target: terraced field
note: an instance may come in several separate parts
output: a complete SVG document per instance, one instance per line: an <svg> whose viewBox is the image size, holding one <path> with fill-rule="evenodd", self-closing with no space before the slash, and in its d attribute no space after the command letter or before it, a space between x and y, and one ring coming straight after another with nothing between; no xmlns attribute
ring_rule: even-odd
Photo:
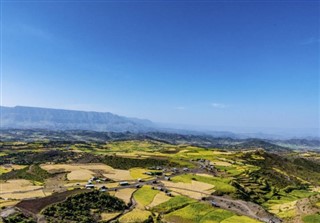
<svg viewBox="0 0 320 223"><path fill-rule="evenodd" d="M173 145L152 140L115 141L107 144L85 143L78 143L60 148L55 148L49 151L55 161L49 162L47 155L48 151L44 151L40 143L32 148L33 153L39 148L34 157L30 152L26 157L37 164L2 166L0 170L0 176L3 180L1 184L0 198L0 204L4 211L15 205L24 204L29 199L36 204L39 200L41 209L34 213L30 210L35 215L57 202L49 196L59 197L58 202L62 202L69 197L62 194L75 190L90 185L93 189L82 191L99 191L122 201L126 206L122 209L114 212L91 210L90 215L91 220L100 221L117 220L124 223L139 222L161 222L237 223L246 223L267 222L271 220L277 223L281 219L285 222L306 223L318 221L320 208L319 184L315 182L320 179L317 163L313 162L306 153L272 154L262 150L224 151L185 145ZM5 152L2 156L6 159L19 160L19 156ZM44 198L49 198L47 202L42 202ZM285 168L298 171L286 171ZM24 154L28 148L22 150ZM70 148L64 152L65 147Z"/></svg>

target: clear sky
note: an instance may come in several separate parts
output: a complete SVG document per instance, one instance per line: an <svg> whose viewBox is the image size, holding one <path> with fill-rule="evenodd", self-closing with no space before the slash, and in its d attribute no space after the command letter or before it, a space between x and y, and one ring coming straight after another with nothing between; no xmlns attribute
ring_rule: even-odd
<svg viewBox="0 0 320 223"><path fill-rule="evenodd" d="M144 118L157 122L204 126L266 127L287 128L319 128L319 1L245 1L241 2L211 1L121 1L2 1L2 105L9 106L21 105L43 107L98 111L107 111L126 116Z"/></svg>

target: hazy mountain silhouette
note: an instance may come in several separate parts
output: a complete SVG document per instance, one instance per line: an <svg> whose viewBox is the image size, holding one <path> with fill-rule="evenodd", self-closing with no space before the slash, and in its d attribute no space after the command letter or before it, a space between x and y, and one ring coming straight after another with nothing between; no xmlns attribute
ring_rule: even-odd
<svg viewBox="0 0 320 223"><path fill-rule="evenodd" d="M65 130L77 129L82 130L109 131L118 132L129 131L136 132L153 130L155 126L151 121L147 120L120 116L107 112L94 112L78 111L59 109L40 108L19 106L13 107L5 107L1 106L1 128L33 129L35 128L42 129Z"/></svg>

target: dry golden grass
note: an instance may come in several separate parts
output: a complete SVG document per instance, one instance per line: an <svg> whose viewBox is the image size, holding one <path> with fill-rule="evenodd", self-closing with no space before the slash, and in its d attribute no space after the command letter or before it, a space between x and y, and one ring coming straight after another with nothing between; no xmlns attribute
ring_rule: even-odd
<svg viewBox="0 0 320 223"><path fill-rule="evenodd" d="M41 190L37 190L35 191L22 192L22 193L17 192L5 194L1 194L1 197L7 199L16 199L20 200L22 199L33 198L49 196L51 194L49 193L45 193Z"/></svg>
<svg viewBox="0 0 320 223"><path fill-rule="evenodd" d="M191 151L187 149L182 149L184 150L181 150L177 153L185 153Z"/></svg>
<svg viewBox="0 0 320 223"><path fill-rule="evenodd" d="M218 151L212 151L213 154L220 155L227 155L232 154L232 152Z"/></svg>
<svg viewBox="0 0 320 223"><path fill-rule="evenodd" d="M130 171L128 170L121 170L117 169L113 169L108 172L109 173L104 174L102 174L106 177L116 181L129 180L133 180L132 176L130 175Z"/></svg>
<svg viewBox="0 0 320 223"><path fill-rule="evenodd" d="M0 182L0 195L2 198L2 194L7 193L20 192L42 188L42 186L34 186L30 181L22 179L19 179L15 180L9 180L5 182Z"/></svg>
<svg viewBox="0 0 320 223"><path fill-rule="evenodd" d="M118 215L120 214L120 212L117 212L113 213L102 213L101 216L101 220L104 221L108 221L114 218Z"/></svg>
<svg viewBox="0 0 320 223"><path fill-rule="evenodd" d="M0 175L4 173L11 172L9 171L21 169L26 167L26 165L17 165L13 164L11 165L0 165Z"/></svg>
<svg viewBox="0 0 320 223"><path fill-rule="evenodd" d="M229 166L233 165L228 162L222 161L213 161L215 162L210 162L210 164L211 164L219 166Z"/></svg>
<svg viewBox="0 0 320 223"><path fill-rule="evenodd" d="M198 173L195 175L200 176L212 178L213 176L209 174L202 173Z"/></svg>
<svg viewBox="0 0 320 223"><path fill-rule="evenodd" d="M125 188L127 189L122 189L118 190L115 194L115 196L123 200L124 202L129 203L130 201L130 199L133 193L136 189L130 188Z"/></svg>
<svg viewBox="0 0 320 223"><path fill-rule="evenodd" d="M93 177L96 174L93 172L98 170L101 171L105 173L110 173L108 172L113 171L113 168L107 165L99 163L93 163L91 164L45 164L41 165L41 167L51 173L53 173L61 171L64 171L71 172L67 174L67 176L68 180L75 181L86 181Z"/></svg>
<svg viewBox="0 0 320 223"><path fill-rule="evenodd" d="M179 194L187 196L195 199L199 199L204 196L211 194L214 190L211 188L215 187L213 185L201 182L195 181L192 180L191 183L183 183L181 182L175 183L167 181L163 181L164 185L171 190Z"/></svg>
<svg viewBox="0 0 320 223"><path fill-rule="evenodd" d="M131 153L125 153L117 152L116 155L118 156L130 158L139 158L139 155L133 152Z"/></svg>
<svg viewBox="0 0 320 223"><path fill-rule="evenodd" d="M313 187L311 188L313 192L319 192L320 194L320 187Z"/></svg>
<svg viewBox="0 0 320 223"><path fill-rule="evenodd" d="M197 200L202 198L203 197L209 195L207 194L206 194L199 192L184 190L185 189L170 188L171 190L180 195L183 195L194 199L198 199Z"/></svg>
<svg viewBox="0 0 320 223"><path fill-rule="evenodd" d="M95 175L94 172L90 171L91 170L82 169L80 170L75 170L68 174L67 175L68 180L75 181L86 181L93 177Z"/></svg>
<svg viewBox="0 0 320 223"><path fill-rule="evenodd" d="M171 199L172 198L168 196L164 193L158 193L154 198L152 202L147 206L152 207L154 207Z"/></svg>
<svg viewBox="0 0 320 223"><path fill-rule="evenodd" d="M107 165L99 163L91 163L89 164L45 164L41 165L41 167L49 172L55 172L61 170L67 171L86 170L101 170L107 173L108 172L111 170L113 170L113 168Z"/></svg>
<svg viewBox="0 0 320 223"><path fill-rule="evenodd" d="M6 167L3 165L0 166L0 167L11 171L11 170L15 169L16 170L21 169L26 167L28 165L22 165L10 164L9 166L11 167Z"/></svg>
<svg viewBox="0 0 320 223"><path fill-rule="evenodd" d="M118 187L119 185L119 183L115 182L114 183L110 183L104 184L105 186L109 188Z"/></svg>
<svg viewBox="0 0 320 223"><path fill-rule="evenodd" d="M142 222L148 218L148 217L152 214L148 211L137 209L135 209L130 212L122 216L119 220L120 223L129 223Z"/></svg>
<svg viewBox="0 0 320 223"><path fill-rule="evenodd" d="M0 203L0 208L4 207L13 206L19 202L20 201L10 200L1 200Z"/></svg>
<svg viewBox="0 0 320 223"><path fill-rule="evenodd" d="M65 187L84 187L87 183L86 182L78 183L72 182L74 183L69 183L62 185ZM78 184L80 185L77 185Z"/></svg>

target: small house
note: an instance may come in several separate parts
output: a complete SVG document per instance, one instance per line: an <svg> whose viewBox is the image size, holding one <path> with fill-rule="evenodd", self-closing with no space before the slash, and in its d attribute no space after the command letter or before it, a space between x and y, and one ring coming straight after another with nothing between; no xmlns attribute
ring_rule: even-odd
<svg viewBox="0 0 320 223"><path fill-rule="evenodd" d="M84 188L89 189L94 189L95 186L91 184L88 184L84 186L86 187Z"/></svg>
<svg viewBox="0 0 320 223"><path fill-rule="evenodd" d="M105 192L108 188L105 186L101 186L100 189L101 192Z"/></svg>
<svg viewBox="0 0 320 223"><path fill-rule="evenodd" d="M217 207L221 207L215 202L213 201L211 202L212 206Z"/></svg>

